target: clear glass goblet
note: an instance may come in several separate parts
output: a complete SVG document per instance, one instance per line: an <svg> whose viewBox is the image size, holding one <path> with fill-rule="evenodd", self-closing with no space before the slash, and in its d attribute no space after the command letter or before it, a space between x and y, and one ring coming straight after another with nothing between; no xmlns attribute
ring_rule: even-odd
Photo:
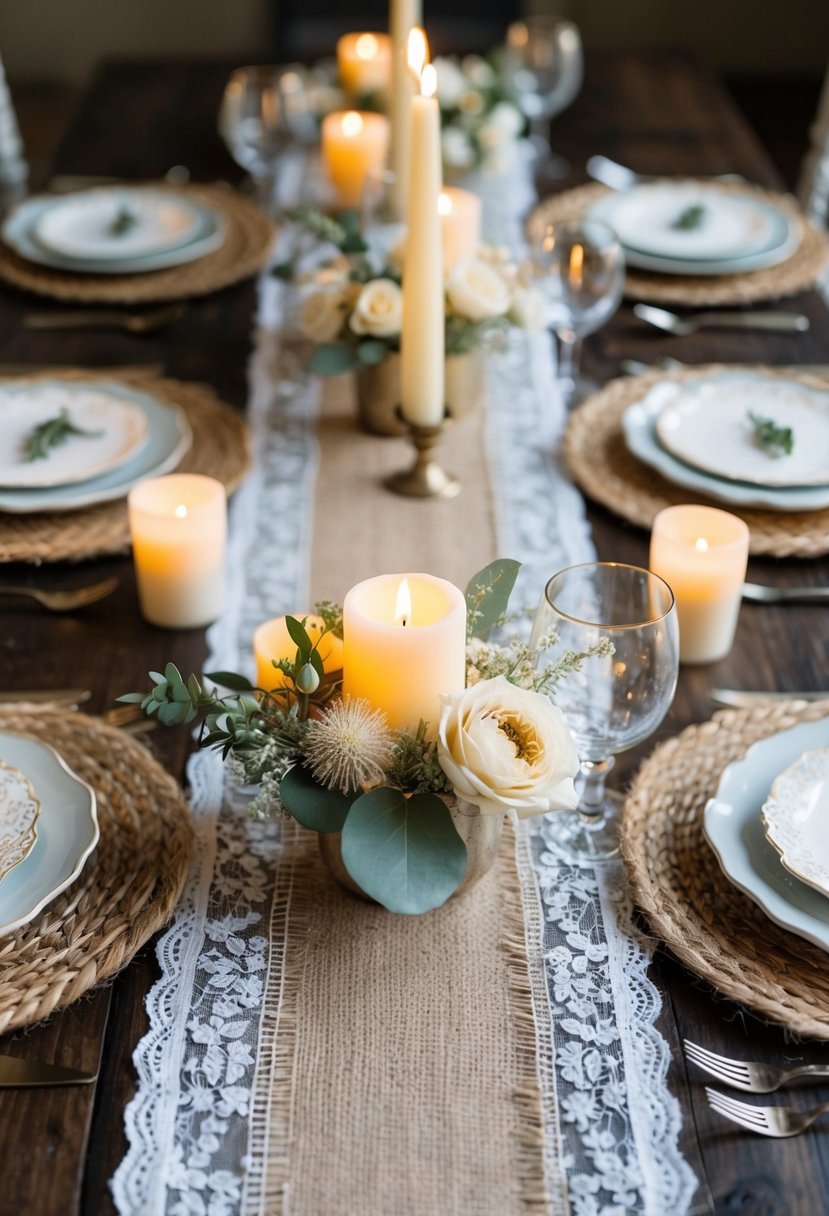
<svg viewBox="0 0 829 1216"><path fill-rule="evenodd" d="M219 113L219 131L235 161L251 175L260 201L265 207L273 203L277 180L277 159L292 145L313 143L316 131L304 69L296 64L287 66L253 65L234 70L226 86Z"/></svg>
<svg viewBox="0 0 829 1216"><path fill-rule="evenodd" d="M569 406L596 390L598 385L580 375L581 340L604 325L617 310L622 298L625 268L622 248L614 232L605 224L585 219L551 223L531 242L529 256L522 267L521 274L526 284L537 287L545 301L548 327L558 338L558 378Z"/></svg>
<svg viewBox="0 0 829 1216"><path fill-rule="evenodd" d="M592 656L555 683L550 694L571 729L581 761L577 787L581 800L576 814L555 815L554 851L571 864L591 864L614 857L618 852L615 818L621 798L606 788L606 779L615 762L615 755L642 742L656 730L671 705L677 682L679 658L678 627L673 593L666 582L648 570L618 563L592 563L570 567L554 575L548 582L534 621L531 644L535 647L554 634L557 642L539 656L539 666L555 664L566 652L583 655L605 639L612 644L612 654Z"/></svg>
<svg viewBox="0 0 829 1216"><path fill-rule="evenodd" d="M561 179L569 170L568 162L551 151L549 140L549 124L552 118L569 106L579 92L583 79L583 57L581 40L577 27L571 22L559 20L550 16L537 15L512 24L508 30L504 61L507 79L530 125L530 141L537 156L536 175L549 181Z"/></svg>

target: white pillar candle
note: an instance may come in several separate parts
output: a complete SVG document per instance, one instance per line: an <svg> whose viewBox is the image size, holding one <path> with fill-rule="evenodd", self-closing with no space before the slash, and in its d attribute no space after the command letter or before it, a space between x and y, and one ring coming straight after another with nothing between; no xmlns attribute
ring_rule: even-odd
<svg viewBox="0 0 829 1216"><path fill-rule="evenodd" d="M417 729L420 720L428 722L430 735L435 735L439 718L441 695L462 690L465 685L466 608L463 593L449 582L426 574L384 575L362 582L348 592L343 605L343 696L367 699L374 707L384 711L391 727Z"/></svg>
<svg viewBox="0 0 829 1216"><path fill-rule="evenodd" d="M454 264L463 257L474 256L478 250L481 240L482 208L481 199L472 192L452 187L444 187L439 196L438 207L441 220L441 230L444 265L444 274L448 273Z"/></svg>
<svg viewBox="0 0 829 1216"><path fill-rule="evenodd" d="M297 645L290 637L285 615L265 622L254 631L253 648L257 672L257 686L267 691L280 688L288 683L282 671L273 665L273 660L287 659L292 662L296 659ZM342 670L342 640L332 633L325 631L325 624L321 617L313 614L291 613L294 617L302 622L312 642L317 646L326 675Z"/></svg>
<svg viewBox="0 0 829 1216"><path fill-rule="evenodd" d="M194 474L174 474L138 483L128 494L128 509L140 609L144 617L153 624L173 628L190 628L205 625L215 620L222 610L224 598L224 559L227 525L226 496L224 486L216 479Z"/></svg>
<svg viewBox="0 0 829 1216"><path fill-rule="evenodd" d="M675 595L680 637L680 660L686 663L711 663L724 658L731 649L737 623L749 550L749 529L742 520L722 510L698 505L679 505L662 510L654 519L650 551L650 568L670 585Z"/></svg>
<svg viewBox="0 0 829 1216"><path fill-rule="evenodd" d="M337 42L337 58L340 81L344 91L352 96L358 96L389 92L391 75L391 39L386 33L362 32L345 34Z"/></svg>
<svg viewBox="0 0 829 1216"><path fill-rule="evenodd" d="M422 24L422 0L390 0L389 21L391 40L391 83L389 111L391 122L390 166L395 176L391 188L394 218L400 221L405 220L410 139L411 104L415 91L415 81L408 64L408 40L411 29Z"/></svg>
<svg viewBox="0 0 829 1216"><path fill-rule="evenodd" d="M355 208L359 207L366 173L380 169L384 163L388 148L389 124L387 117L376 113L352 111L338 112L327 114L322 123L322 157L329 178L336 192L338 201L342 207Z"/></svg>
<svg viewBox="0 0 829 1216"><path fill-rule="evenodd" d="M443 262L438 199L441 188L440 118L435 92L436 76L433 66L426 64L428 48L423 30L415 29L410 36L410 65L421 82L421 93L412 98L406 244L403 277L403 312L401 342L401 403L404 416L411 423L423 426L439 425L444 416L444 337L445 316Z"/></svg>

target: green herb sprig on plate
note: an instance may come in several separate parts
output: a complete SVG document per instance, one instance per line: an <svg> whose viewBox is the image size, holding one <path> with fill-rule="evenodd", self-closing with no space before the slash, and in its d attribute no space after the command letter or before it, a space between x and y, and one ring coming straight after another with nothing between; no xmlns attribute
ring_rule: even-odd
<svg viewBox="0 0 829 1216"><path fill-rule="evenodd" d="M706 207L702 204L693 204L684 209L677 218L671 225L671 228L678 231L694 231L699 229L702 225L705 218Z"/></svg>
<svg viewBox="0 0 829 1216"><path fill-rule="evenodd" d="M75 425L70 419L68 411L64 407L57 416L37 425L28 437L25 444L25 458L27 462L48 458L53 448L62 445L71 436L85 437L89 438L99 436L103 432L85 430Z"/></svg>
<svg viewBox="0 0 829 1216"><path fill-rule="evenodd" d="M116 215L109 226L109 235L116 237L124 236L135 228L139 222L139 218L135 211L123 204L119 209Z"/></svg>
<svg viewBox="0 0 829 1216"><path fill-rule="evenodd" d="M753 411L748 411L748 418L753 428L754 442L771 456L791 455L794 445L794 436L792 428L778 426L773 419L756 415Z"/></svg>

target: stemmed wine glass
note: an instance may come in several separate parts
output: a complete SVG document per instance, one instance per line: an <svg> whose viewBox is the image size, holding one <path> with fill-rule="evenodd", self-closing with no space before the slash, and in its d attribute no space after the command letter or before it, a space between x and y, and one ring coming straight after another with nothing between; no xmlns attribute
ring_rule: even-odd
<svg viewBox="0 0 829 1216"><path fill-rule="evenodd" d="M522 278L540 291L546 303L548 328L557 336L559 349L558 374L568 404L572 405L597 388L594 383L580 376L581 339L601 327L616 311L621 301L624 282L624 257L620 243L609 227L596 221L585 219L551 223L531 242L529 256L521 270Z"/></svg>
<svg viewBox="0 0 829 1216"><path fill-rule="evenodd" d="M566 161L551 151L549 141L549 124L552 118L566 108L575 99L583 80L583 57L581 39L577 28L573 23L542 15L537 15L509 26L504 60L507 80L530 124L530 140L537 157L537 174L548 180L556 180L566 175L569 167Z"/></svg>
<svg viewBox="0 0 829 1216"><path fill-rule="evenodd" d="M285 67L254 65L237 69L232 74L225 88L219 115L219 130L233 158L251 175L260 201L266 206L273 203L278 157L294 144L309 144L314 139L316 128L303 69L295 64Z"/></svg>
<svg viewBox="0 0 829 1216"><path fill-rule="evenodd" d="M557 639L553 647L539 656L539 665L551 664L567 651L582 655L605 639L611 643L612 654L591 656L555 684L550 695L568 721L581 761L577 785L581 800L575 815L557 814L553 850L570 864L590 864L611 858L619 852L614 818L621 798L604 786L617 753L635 746L654 733L670 707L677 682L679 658L678 627L673 593L667 583L650 571L630 565L598 562L569 567L554 575L547 584L533 626L531 645L536 647L553 634Z"/></svg>

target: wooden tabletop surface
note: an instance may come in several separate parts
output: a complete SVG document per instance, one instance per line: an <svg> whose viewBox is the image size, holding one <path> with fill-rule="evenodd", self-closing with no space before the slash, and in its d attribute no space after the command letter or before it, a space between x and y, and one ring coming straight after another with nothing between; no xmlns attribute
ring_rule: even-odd
<svg viewBox="0 0 829 1216"><path fill-rule="evenodd" d="M135 1087L130 1055L146 1025L142 1001L157 972L152 947L148 945L114 983L37 1027L0 1039L0 1051L87 1069L101 1068L94 1088L0 1091L1 1216L103 1216L113 1210L108 1182L124 1153L123 1110ZM750 1216L813 1216L829 1210L829 1156L821 1129L792 1140L774 1141L742 1134L708 1111L699 1074L687 1068L679 1045L685 1036L721 1052L779 1061L788 1056L829 1063L829 1045L796 1042L722 998L662 951L651 974L665 1001L659 1027L674 1049L670 1081L684 1113L681 1148L700 1181L693 1211ZM766 154L717 83L680 57L593 57L580 98L553 124L553 146L574 165L566 186L584 182L583 163L591 153L604 153L644 173L739 174L766 186L780 186ZM91 712L103 712L124 689L143 686L146 671L170 657L184 670L199 670L206 650L202 632L166 633L145 625L138 613L131 563L126 559L107 559L76 567L0 568L0 584L24 581L46 588L117 574L121 584L115 596L77 615L50 616L22 600L0 599L0 688L86 687L92 691ZM173 164L187 165L197 181L239 178L214 129L227 66L109 64L99 75L54 159L54 173L107 174L138 179L163 175ZM171 376L208 382L226 400L242 408L255 293L250 282L191 303L184 317L166 331L140 337L105 331L30 333L20 324L23 313L44 303L0 289L0 363L103 366L162 362ZM648 747L711 714L710 687L800 690L829 687L826 608L744 606L730 658L712 667L682 670L674 707ZM693 364L713 361L779 364L829 362L829 314L816 292L786 302L812 319L808 334L792 336L721 331L680 339L645 331L626 304L605 329L587 341L584 371L604 381L618 374L620 359L633 357L650 362L666 354ZM599 557L647 564L647 534L593 506L589 511ZM752 560L748 577L769 584L829 583L829 560ZM153 752L170 771L181 777L187 744L185 732L158 732L150 737ZM815 1084L795 1095L800 1106L829 1099L829 1085ZM642 754L634 753L619 763L616 778L624 783Z"/></svg>

